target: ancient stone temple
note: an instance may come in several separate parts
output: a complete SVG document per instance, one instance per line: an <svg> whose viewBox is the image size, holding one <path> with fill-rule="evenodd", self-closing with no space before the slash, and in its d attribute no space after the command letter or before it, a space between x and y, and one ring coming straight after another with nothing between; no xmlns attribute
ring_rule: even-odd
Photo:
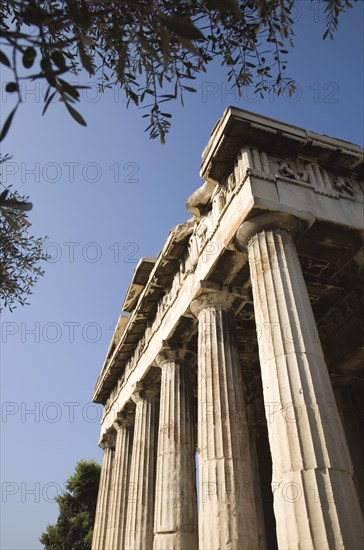
<svg viewBox="0 0 364 550"><path fill-rule="evenodd" d="M93 550L175 550L342 549L359 550L363 549L364 469L364 341L364 247L364 161L361 147L235 108L228 108L215 126L203 154L200 175L205 183L186 200L191 219L172 229L157 259L140 259L122 306L127 315L121 315L94 392L93 400L104 405L100 442L103 458L93 542Z"/></svg>

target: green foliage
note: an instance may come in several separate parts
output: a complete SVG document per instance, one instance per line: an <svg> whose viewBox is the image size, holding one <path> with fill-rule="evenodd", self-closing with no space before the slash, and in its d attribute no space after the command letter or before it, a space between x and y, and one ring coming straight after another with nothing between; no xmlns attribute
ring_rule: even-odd
<svg viewBox="0 0 364 550"><path fill-rule="evenodd" d="M45 238L35 238L29 231L30 224L25 210L31 208L31 204L26 202L27 197L22 196L6 187L0 196L0 311L6 306L11 312L19 304L23 305L28 304L27 299L32 293L32 289L39 277L45 273L40 266L41 262L48 260L49 256L43 253ZM8 160L8 156L0 157L0 164ZM10 193L10 199L7 198Z"/></svg>
<svg viewBox="0 0 364 550"><path fill-rule="evenodd" d="M56 525L48 525L46 531L40 536L40 541L44 546L46 550L90 550L91 548L93 527L95 516L98 488L101 468L100 465L93 461L81 461L76 464L75 472L69 479L66 484L67 492L56 497L57 502L59 506L59 516Z"/></svg>
<svg viewBox="0 0 364 550"><path fill-rule="evenodd" d="M0 30L3 48L0 55L0 62L12 70L14 81L8 84L9 93L17 94L18 100L3 127L1 139L5 137L17 108L22 101L20 79L43 80L48 84L43 114L56 94L64 104L71 116L81 125L87 124L72 104L80 100L79 86L64 79L70 77L79 79L83 70L97 78L100 90L120 85L125 93L127 101L149 109L147 130L152 138L159 137L163 143L170 126L170 114L163 111L162 104L178 98L183 102L183 93L197 91L189 85L199 72L205 72L209 63L216 58L227 68L227 81L241 93L243 87L253 84L256 93L261 95L271 90L278 94L286 89L293 94L295 87L294 80L285 76L287 48L293 46L294 24L292 13L298 0L161 0L8 0L1 3L0 12L2 19ZM350 0L322 0L326 17L326 28L323 37L332 37L337 28L340 14L351 7Z"/></svg>

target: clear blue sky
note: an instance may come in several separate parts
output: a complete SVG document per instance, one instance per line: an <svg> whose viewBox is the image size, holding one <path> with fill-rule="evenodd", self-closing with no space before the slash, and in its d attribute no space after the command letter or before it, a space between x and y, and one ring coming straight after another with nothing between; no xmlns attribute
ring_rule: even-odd
<svg viewBox="0 0 364 550"><path fill-rule="evenodd" d="M93 387L103 363L133 270L139 257L157 255L171 228L190 217L184 206L185 200L201 183L198 174L201 155L214 125L227 106L234 105L316 131L363 145L363 2L358 2L350 13L343 16L334 42L321 40L324 28L322 11L317 2L298 2L296 47L291 54L287 72L297 80L299 94L294 98L270 98L254 100L251 93L239 99L226 82L224 71L217 65L196 82L197 93L186 97L184 109L178 103L172 107L173 125L165 146L150 140L144 132L145 121L135 107L127 110L121 98L110 92L98 98L94 88L79 108L89 124L86 129L77 125L59 104L52 105L45 117L41 117L40 89L27 93L25 104L18 114L1 150L14 156L6 171L6 182L31 197L34 207L30 215L32 234L49 236L49 251L56 260L46 266L46 275L36 286L30 305L2 315L1 364L2 419L1 424L1 477L2 501L1 550L33 550L41 548L38 538L48 523L56 522L58 508L53 499L80 459L101 459L101 452L97 446L101 408L90 404ZM10 103L2 91L3 113L8 112Z"/></svg>

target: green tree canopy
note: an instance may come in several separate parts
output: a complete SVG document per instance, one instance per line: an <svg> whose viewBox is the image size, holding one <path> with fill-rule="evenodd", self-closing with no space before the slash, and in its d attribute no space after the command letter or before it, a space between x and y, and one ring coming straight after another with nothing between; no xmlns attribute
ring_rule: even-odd
<svg viewBox="0 0 364 550"><path fill-rule="evenodd" d="M93 461L81 461L77 463L74 474L70 477L66 484L67 492L56 497L57 502L59 506L59 515L56 525L48 525L45 531L40 537L40 541L44 546L46 550L90 550L91 546L100 474L101 469L99 464Z"/></svg>
<svg viewBox="0 0 364 550"><path fill-rule="evenodd" d="M32 289L38 279L44 272L41 268L41 263L50 257L44 253L45 238L37 238L30 234L27 211L32 207L31 203L27 202L27 197L19 195L16 191L4 186L0 183L0 239L0 312L5 306L11 311L18 304L28 304L27 299L32 293ZM0 164L7 161L9 157L0 155Z"/></svg>
<svg viewBox="0 0 364 550"><path fill-rule="evenodd" d="M288 92L294 92L294 81L286 75L286 60L289 48L293 46L294 28L293 12L299 0L40 0L8 0L1 3L0 12L1 62L13 72L13 80L6 85L7 92L17 95L18 99L3 127L0 140L5 136L21 100L21 79L44 80L48 83L43 114L54 98L59 97L72 117L83 126L87 124L73 106L80 98L80 76L84 70L96 78L101 90L117 85L124 90L128 102L147 107L148 130L151 138L160 137L162 143L170 125L171 116L163 107L164 103L178 98L183 101L183 93L195 91L191 83L198 73L205 72L209 63L218 58L227 69L227 80L240 92L244 86L253 85L257 94L272 90L278 94L288 88ZM326 14L326 24L323 38L332 37L342 12L351 7L350 0L321 0ZM70 78L77 80L78 84L71 83Z"/></svg>

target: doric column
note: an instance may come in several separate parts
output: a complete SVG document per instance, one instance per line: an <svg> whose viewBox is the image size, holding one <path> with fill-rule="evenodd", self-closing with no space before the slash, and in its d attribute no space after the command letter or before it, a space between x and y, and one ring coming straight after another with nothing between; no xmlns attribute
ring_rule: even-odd
<svg viewBox="0 0 364 550"><path fill-rule="evenodd" d="M154 531L154 550L194 550L198 549L197 506L195 479L196 474L195 459L194 430L190 373L192 355L181 350L177 351L168 350L161 353L157 356L156 361L161 370L161 388L157 464L155 516Z"/></svg>
<svg viewBox="0 0 364 550"><path fill-rule="evenodd" d="M106 546L107 525L108 521L110 505L110 497L113 459L115 446L115 434L105 434L99 446L103 449L103 455L97 502L92 544L92 550L108 550Z"/></svg>
<svg viewBox="0 0 364 550"><path fill-rule="evenodd" d="M351 462L340 418L338 413L309 298L295 246L289 233L297 230L300 222L292 217L271 213L258 216L244 223L237 232L237 240L240 247L247 245L249 257L262 379L273 470L274 507L279 549L358 549L363 547L363 525L357 495L353 484Z"/></svg>
<svg viewBox="0 0 364 550"><path fill-rule="evenodd" d="M156 442L158 423L158 403L155 390L144 388L135 392L132 397L136 405L133 445L130 473L130 480L128 496L128 504L125 543L125 549L130 550L153 549L154 528L153 530L154 517Z"/></svg>
<svg viewBox="0 0 364 550"><path fill-rule="evenodd" d="M107 529L106 546L106 550L119 550L124 547L125 539L127 508L129 492L129 480L131 457L134 420L129 413L118 413L114 426L116 430L116 439L114 460L110 511Z"/></svg>
<svg viewBox="0 0 364 550"><path fill-rule="evenodd" d="M191 311L198 317L199 323L198 346L198 440L200 504L199 519L199 544L201 549L247 550L265 548L260 496L255 469L255 462L251 453L249 433L246 414L242 377L237 348L235 321L231 308L232 304L232 296L221 293L211 292L200 296L191 303Z"/></svg>

